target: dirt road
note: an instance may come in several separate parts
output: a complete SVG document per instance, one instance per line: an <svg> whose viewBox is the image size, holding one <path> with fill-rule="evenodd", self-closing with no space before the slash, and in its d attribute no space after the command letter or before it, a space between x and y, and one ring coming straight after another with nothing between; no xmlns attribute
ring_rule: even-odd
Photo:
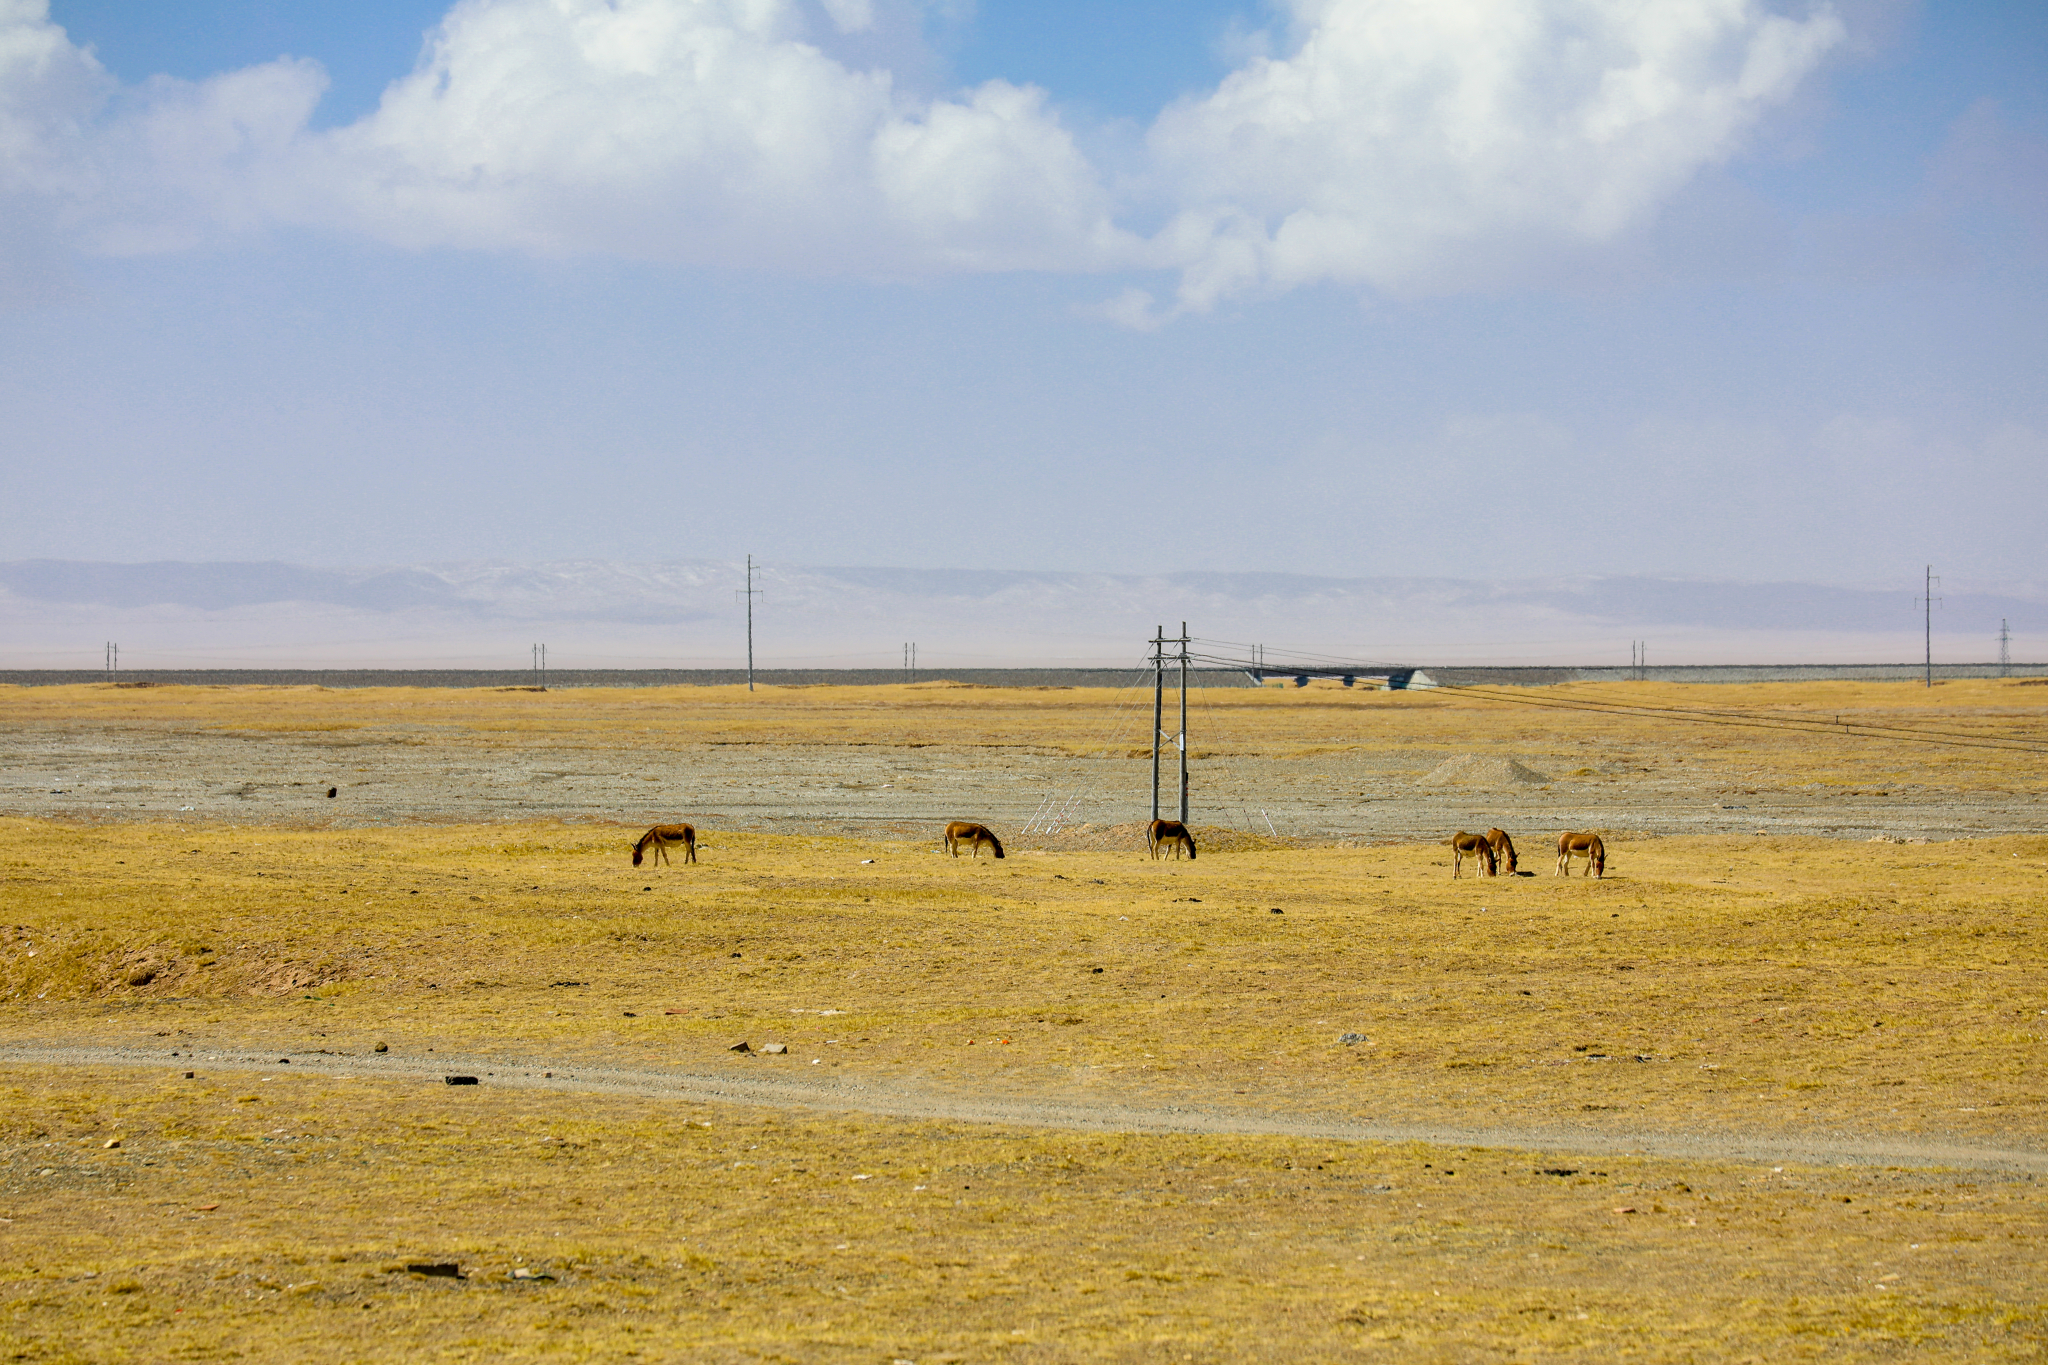
<svg viewBox="0 0 2048 1365"><path fill-rule="evenodd" d="M2048 1174L2048 1151L1864 1138L1783 1137L1766 1134L1622 1132L1567 1128L1376 1124L1326 1116L1200 1106L1147 1106L1108 1102L945 1094L888 1082L774 1074L793 1059L740 1056L719 1072L556 1066L530 1059L439 1054L432 1060L371 1054L269 1053L0 1044L0 1065L75 1068L118 1066L172 1071L311 1074L395 1082L443 1081L447 1075L472 1075L490 1086L870 1114L895 1118L974 1122L1088 1131L1279 1136L1365 1142L1415 1141L1453 1147L1479 1147L1593 1155L1635 1154L1690 1159L1935 1167L2029 1175Z"/></svg>

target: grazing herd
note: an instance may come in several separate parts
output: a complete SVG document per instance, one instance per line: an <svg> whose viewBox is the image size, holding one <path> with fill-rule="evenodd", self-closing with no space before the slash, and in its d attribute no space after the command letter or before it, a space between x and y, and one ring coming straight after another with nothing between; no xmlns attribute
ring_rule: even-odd
<svg viewBox="0 0 2048 1365"><path fill-rule="evenodd" d="M1472 858L1479 876L1516 875L1517 855L1511 837L1502 829L1490 828L1480 835L1459 831L1448 841L1453 850L1453 878L1461 877L1463 861ZM1604 877L1605 849L1597 833L1566 831L1558 837L1556 875L1569 876L1574 858L1584 858L1587 877ZM678 844L685 850L685 863L696 863L696 834L690 824L652 826L632 847L632 866L642 866L645 852L652 847L658 862L669 863L667 849ZM943 835L944 848L956 859L961 845L970 848L970 857L977 859L984 844L997 860L1006 856L998 836L984 824L956 821L946 825ZM1181 821L1152 820L1145 831L1150 855L1156 861L1170 845L1176 861L1184 854L1191 861L1197 858L1195 838Z"/></svg>
<svg viewBox="0 0 2048 1365"><path fill-rule="evenodd" d="M1482 835L1459 831L1448 841L1453 850L1453 877L1461 877L1463 860L1473 858L1479 875L1494 876L1504 871L1509 876L1517 872L1516 854L1510 836L1501 829L1491 828ZM1566 831L1558 837L1556 875L1569 877L1573 858L1585 859L1587 877L1604 877L1605 852L1603 843L1598 833Z"/></svg>

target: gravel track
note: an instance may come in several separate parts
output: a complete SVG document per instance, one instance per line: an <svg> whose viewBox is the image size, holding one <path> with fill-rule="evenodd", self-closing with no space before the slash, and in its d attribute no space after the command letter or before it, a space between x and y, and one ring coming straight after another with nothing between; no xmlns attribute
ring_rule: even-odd
<svg viewBox="0 0 2048 1365"><path fill-rule="evenodd" d="M291 1074L391 1081L441 1081L446 1075L475 1075L483 1085L789 1109L814 1109L903 1119L1002 1124L1103 1132L1278 1136L1354 1142L1404 1142L1605 1156L1637 1155L1698 1160L1933 1167L2022 1175L2048 1175L2048 1150L1980 1147L1904 1138L1715 1133L1667 1133L1563 1128L1380 1124L1323 1116L1203 1106L1159 1106L1052 1099L978 1097L931 1092L898 1084L763 1074L784 1059L738 1056L721 1072L555 1066L533 1060L438 1054L433 1060L372 1054L300 1053L0 1044L0 1065L77 1069L114 1066L178 1071Z"/></svg>

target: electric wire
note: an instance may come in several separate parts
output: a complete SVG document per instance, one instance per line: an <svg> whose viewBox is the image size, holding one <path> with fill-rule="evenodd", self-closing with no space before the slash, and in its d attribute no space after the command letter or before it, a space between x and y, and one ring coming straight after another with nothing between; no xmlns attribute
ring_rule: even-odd
<svg viewBox="0 0 2048 1365"><path fill-rule="evenodd" d="M1442 689L1449 694L1526 707L1725 726L1984 749L2001 752L2048 755L2048 745L2014 737L1880 725L1875 723L1811 720L1795 717L1764 717L1735 712L1613 703L1563 697L1539 697L1474 686Z"/></svg>
<svg viewBox="0 0 2048 1365"><path fill-rule="evenodd" d="M2048 745L2028 738L1868 721L1831 721L1790 716L1769 716L1720 708L1688 708L1568 697L1556 694L1540 695L1476 684L1443 688L1443 693L1520 706L1746 728L1771 729L1858 739L1881 739L2028 754L2048 754ZM1191 655L1191 661L1251 673L1284 675L1291 670L1368 676L1404 670L1390 665L1302 652L1280 662L1209 654ZM1200 644L1251 649L1241 642L1202 639Z"/></svg>

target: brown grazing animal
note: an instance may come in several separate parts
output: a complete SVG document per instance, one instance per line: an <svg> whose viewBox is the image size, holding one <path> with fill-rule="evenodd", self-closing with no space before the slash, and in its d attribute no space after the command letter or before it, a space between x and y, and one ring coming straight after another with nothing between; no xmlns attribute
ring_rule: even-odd
<svg viewBox="0 0 2048 1365"><path fill-rule="evenodd" d="M944 842L948 851L957 858L959 844L965 843L971 846L971 857L978 858L979 850L984 843L991 847L995 858L1000 859L1005 857L1003 847L995 834L983 825L957 821L948 824L944 832Z"/></svg>
<svg viewBox="0 0 2048 1365"><path fill-rule="evenodd" d="M686 863L696 863L696 838L693 826L686 824L658 825L649 829L635 844L632 851L632 866L642 866L644 852L652 846L658 862L669 863L667 846L680 844L686 851Z"/></svg>
<svg viewBox="0 0 2048 1365"><path fill-rule="evenodd" d="M1197 856L1196 845L1191 833L1183 823L1178 821L1154 820L1147 827L1148 847L1154 860L1160 857L1160 849L1163 844L1173 844L1174 856L1178 860L1184 847L1188 860L1194 860Z"/></svg>
<svg viewBox="0 0 2048 1365"><path fill-rule="evenodd" d="M1570 876L1570 860L1575 856L1584 856L1587 864L1587 876L1598 878L1604 875L1604 845L1600 837L1593 833L1568 831L1560 834L1558 843L1557 876Z"/></svg>
<svg viewBox="0 0 2048 1365"><path fill-rule="evenodd" d="M1488 828L1485 836L1493 851L1497 868L1504 868L1506 875L1515 875L1517 871L1517 855L1508 833L1498 828Z"/></svg>
<svg viewBox="0 0 2048 1365"><path fill-rule="evenodd" d="M1497 868L1493 848L1486 836L1458 831L1449 842L1454 851L1454 879L1460 877L1463 858L1469 856L1475 859L1483 876L1496 876Z"/></svg>

